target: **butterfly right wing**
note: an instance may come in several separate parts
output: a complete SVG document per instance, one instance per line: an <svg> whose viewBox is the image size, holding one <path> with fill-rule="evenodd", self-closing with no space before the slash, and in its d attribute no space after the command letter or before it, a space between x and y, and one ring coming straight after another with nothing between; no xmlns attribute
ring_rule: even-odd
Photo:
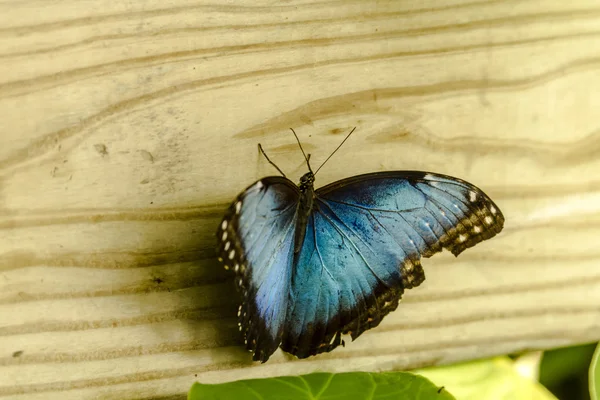
<svg viewBox="0 0 600 400"><path fill-rule="evenodd" d="M288 298L294 252L294 232L297 220L297 208L300 197L299 189L289 180L283 177L268 177L256 182L239 195L229 208L217 232L219 244L218 254L226 269L233 269L236 274L236 285L244 298L238 312L239 329L244 333L246 348L253 353L253 360L265 362L280 345L288 304Z"/></svg>
<svg viewBox="0 0 600 400"><path fill-rule="evenodd" d="M415 171L392 171L354 176L315 190L316 197L313 210L307 222L306 237L297 259L291 283L291 301L286 319L286 328L281 346L283 350L303 358L332 350L343 342L341 335L349 334L354 340L365 331L378 325L387 314L395 309L404 290L417 286L426 279L420 261L422 257L429 257L445 248L457 255L466 249L494 236L502 230L504 218L499 209L487 195L475 186L459 179L437 174Z"/></svg>

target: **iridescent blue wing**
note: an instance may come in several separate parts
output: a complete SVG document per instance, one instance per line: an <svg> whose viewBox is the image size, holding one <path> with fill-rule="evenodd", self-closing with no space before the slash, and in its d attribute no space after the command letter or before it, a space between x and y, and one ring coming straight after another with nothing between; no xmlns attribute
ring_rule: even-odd
<svg viewBox="0 0 600 400"><path fill-rule="evenodd" d="M457 255L467 248L494 236L502 230L504 219L499 209L484 192L467 182L447 176L423 172L400 171L362 175L339 181L317 190L314 210L308 220L305 240L300 251L296 256L291 283L291 296L281 348L301 358L331 350L341 344L341 334L350 334L353 340L366 330L377 326L384 316L395 309L404 290L419 285L425 278L420 262L421 257L428 257L445 248Z"/></svg>
<svg viewBox="0 0 600 400"><path fill-rule="evenodd" d="M247 349L253 352L254 360L266 361L280 345L287 310L294 249L294 231L297 219L296 215L299 198L299 190L291 181L282 177L267 177L255 183L242 192L231 205L220 225L218 232L219 247L217 252L226 269L233 269L236 274L236 284L243 297L243 302L238 311L238 318L240 329L244 334Z"/></svg>

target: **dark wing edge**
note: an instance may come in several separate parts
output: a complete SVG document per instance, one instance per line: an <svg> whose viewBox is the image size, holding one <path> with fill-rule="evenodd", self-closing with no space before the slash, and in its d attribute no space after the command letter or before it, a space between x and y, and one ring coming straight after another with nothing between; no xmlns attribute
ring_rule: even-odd
<svg viewBox="0 0 600 400"><path fill-rule="evenodd" d="M238 195L229 207L219 225L217 232L218 245L217 250L218 260L223 264L225 269L234 271L236 275L235 280L236 288L243 298L237 314L239 330L243 333L246 349L253 353L253 361L266 362L277 349L281 343L283 332L286 307L283 303L284 316L280 326L276 327L276 335L269 334L269 328L276 322L260 318L257 294L259 288L253 281L252 271L255 267L246 256L246 250L241 239L244 232L240 232L240 214L245 202L251 194L257 195L257 191L265 190L274 185L282 185L289 190L288 195L295 195L297 201L299 194L298 188L286 178L277 176L263 178L251 185ZM287 302L289 287L286 286L281 301ZM295 218L286 223L287 228L293 227ZM291 259L287 267L291 269ZM293 228L291 241L293 247Z"/></svg>

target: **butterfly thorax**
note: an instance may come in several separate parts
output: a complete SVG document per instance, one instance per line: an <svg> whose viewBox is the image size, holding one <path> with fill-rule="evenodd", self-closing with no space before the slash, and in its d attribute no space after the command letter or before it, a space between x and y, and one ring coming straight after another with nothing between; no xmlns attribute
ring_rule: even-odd
<svg viewBox="0 0 600 400"><path fill-rule="evenodd" d="M296 225L295 236L295 243L294 247L296 256L299 253L304 241L308 219L313 209L314 201L314 175L311 171L302 176L298 185L299 189L301 193L300 200L298 203L298 221Z"/></svg>
<svg viewBox="0 0 600 400"><path fill-rule="evenodd" d="M298 185L301 192L310 191L314 191L314 183L315 179L314 174L313 172L309 172L305 174L300 178L300 182Z"/></svg>

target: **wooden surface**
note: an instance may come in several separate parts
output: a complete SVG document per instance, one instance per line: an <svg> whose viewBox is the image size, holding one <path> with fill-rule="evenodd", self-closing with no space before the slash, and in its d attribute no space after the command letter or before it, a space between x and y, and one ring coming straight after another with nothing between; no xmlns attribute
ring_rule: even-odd
<svg viewBox="0 0 600 400"><path fill-rule="evenodd" d="M549 348L600 339L600 9L598 0L478 1L388 1L206 2L190 0L119 2L67 0L50 2L2 0L0 12L0 399L181 398L195 380L210 382L321 370L380 370L421 367L522 350ZM214 258L214 232L228 202L255 179L276 173L256 152L259 140L282 169L296 179L306 170L288 127L295 127L316 165L324 160L353 125L358 130L319 174L317 185L363 172L403 169L427 170L458 176L480 186L498 203L507 218L504 233L456 258L444 253L424 262L427 281L406 294L401 306L377 328L331 353L299 362L279 352L265 365L254 364L239 344L232 276L221 269Z"/></svg>

